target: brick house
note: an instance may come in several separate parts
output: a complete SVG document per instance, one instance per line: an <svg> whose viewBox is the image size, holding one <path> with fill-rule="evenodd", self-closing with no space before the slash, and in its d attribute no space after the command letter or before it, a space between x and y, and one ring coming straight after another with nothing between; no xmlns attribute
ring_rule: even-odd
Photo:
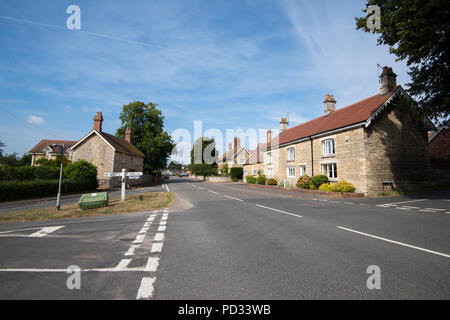
<svg viewBox="0 0 450 320"><path fill-rule="evenodd" d="M446 121L448 122L437 131L433 132L429 135L429 153L431 158L437 159L450 160L450 121Z"/></svg>
<svg viewBox="0 0 450 320"><path fill-rule="evenodd" d="M250 153L244 146L240 146L240 138L234 137L234 146L230 141L228 151L221 156L220 155L218 163L218 168L219 172L223 172L223 167L226 163L228 166L228 171L234 167L243 167L249 157Z"/></svg>
<svg viewBox="0 0 450 320"><path fill-rule="evenodd" d="M43 139L29 151L29 154L32 155L31 165L34 166L36 165L36 161L42 158L49 160L55 160L57 156L59 156L61 152L60 145L65 145L66 150L65 155L67 156L71 147L77 143L77 141L61 140L53 140Z"/></svg>
<svg viewBox="0 0 450 320"><path fill-rule="evenodd" d="M69 151L69 160L76 161L82 159L94 164L97 168L97 178L99 182L99 186L104 186L115 185L118 183L117 178L111 181L103 175L106 173L115 172L120 172L123 168L132 172L142 172L144 155L141 151L131 144L131 130L127 128L124 139L115 136L107 133L102 130L103 117L100 111L95 116L93 130L88 133L84 137L71 147Z"/></svg>
<svg viewBox="0 0 450 320"><path fill-rule="evenodd" d="M267 134L268 143L262 150L266 176L277 180L286 179L295 184L299 177L305 174L312 176L320 174L326 174L331 182L345 180L354 184L358 192L373 195L396 188L410 188L421 184L425 179L429 168L427 128L434 127L429 119L418 119L411 110L410 104L405 108L398 107L400 99L411 99L401 86L396 86L396 76L391 68L384 67L381 76L381 89L378 94L343 108L336 109L336 101L332 95L327 95L324 102L324 115L289 129L286 119L282 119L280 125L280 134L273 139L271 129Z"/></svg>

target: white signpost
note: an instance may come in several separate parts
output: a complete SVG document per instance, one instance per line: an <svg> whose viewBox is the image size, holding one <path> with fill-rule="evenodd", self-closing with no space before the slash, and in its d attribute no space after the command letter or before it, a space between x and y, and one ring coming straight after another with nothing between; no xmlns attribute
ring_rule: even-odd
<svg viewBox="0 0 450 320"><path fill-rule="evenodd" d="M122 172L119 172L105 173L104 176L109 178L114 177L122 177L121 186L121 201L125 201L126 180L126 177L129 177L129 179L138 179L144 174L141 172L126 172L126 169L122 169Z"/></svg>

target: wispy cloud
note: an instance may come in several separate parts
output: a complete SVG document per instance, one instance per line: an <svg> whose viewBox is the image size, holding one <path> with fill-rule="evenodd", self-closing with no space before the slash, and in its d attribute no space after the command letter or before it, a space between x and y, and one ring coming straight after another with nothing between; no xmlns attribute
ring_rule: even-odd
<svg viewBox="0 0 450 320"><path fill-rule="evenodd" d="M41 117L36 116L32 115L29 115L27 119L27 122L31 124L39 125L43 125L45 122L45 120Z"/></svg>

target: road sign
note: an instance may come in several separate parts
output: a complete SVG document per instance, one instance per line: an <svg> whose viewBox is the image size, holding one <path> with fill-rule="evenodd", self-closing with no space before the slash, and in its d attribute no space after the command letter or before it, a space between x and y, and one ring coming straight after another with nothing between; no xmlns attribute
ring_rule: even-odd
<svg viewBox="0 0 450 320"><path fill-rule="evenodd" d="M122 173L120 172L115 172L111 173L105 173L104 176L107 177L118 177L122 176Z"/></svg>
<svg viewBox="0 0 450 320"><path fill-rule="evenodd" d="M133 180L138 179L140 179L140 177L138 176L129 176L128 178Z"/></svg>
<svg viewBox="0 0 450 320"><path fill-rule="evenodd" d="M67 161L67 157L63 156L65 157L61 157L61 163L64 165L66 165L68 160Z"/></svg>
<svg viewBox="0 0 450 320"><path fill-rule="evenodd" d="M131 177L138 177L143 175L143 173L141 172L128 172L127 171L126 176Z"/></svg>

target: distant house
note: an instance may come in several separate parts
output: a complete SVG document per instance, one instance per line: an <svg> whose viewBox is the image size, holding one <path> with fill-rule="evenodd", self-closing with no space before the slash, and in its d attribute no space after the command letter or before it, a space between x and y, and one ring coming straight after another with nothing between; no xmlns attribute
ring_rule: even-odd
<svg viewBox="0 0 450 320"><path fill-rule="evenodd" d="M66 150L65 155L69 155L69 149L78 142L77 141L59 140L53 140L43 139L29 151L29 154L32 155L31 165L33 166L36 165L36 161L42 158L49 160L54 160L61 152L60 145L65 145Z"/></svg>
<svg viewBox="0 0 450 320"><path fill-rule="evenodd" d="M429 153L431 158L437 159L450 160L450 121L446 121L448 122L436 131L429 133Z"/></svg>
<svg viewBox="0 0 450 320"><path fill-rule="evenodd" d="M265 168L263 157L262 148L265 148L266 144L262 144L260 143L255 150L251 150L248 158L244 165L244 178L247 176L257 176L258 172L262 175L266 175Z"/></svg>
<svg viewBox="0 0 450 320"><path fill-rule="evenodd" d="M218 166L219 172L223 171L224 164L228 164L228 171L234 167L243 167L249 157L250 153L244 146L240 146L240 138L234 137L234 146L230 141L228 151L224 153L220 158L219 156Z"/></svg>
<svg viewBox="0 0 450 320"><path fill-rule="evenodd" d="M266 176L277 180L286 179L294 183L304 174L311 176L325 174L332 183L345 180L355 185L358 191L369 195L373 195L396 188L405 189L420 186L428 177L429 161L427 132L434 126L428 118L419 118L406 106L399 107L396 103L402 99L411 100L408 94L396 82L396 76L392 68L384 67L381 76L381 91L375 95L343 108L336 109L336 101L332 95L326 95L324 103L324 115L289 129L285 118L280 121L280 134L272 139L272 132L268 130L267 145L262 148Z"/></svg>
<svg viewBox="0 0 450 320"><path fill-rule="evenodd" d="M144 155L138 148L131 144L131 130L127 128L124 139L115 136L102 131L103 115L99 111L95 116L93 129L80 140L73 145L70 150L70 156L69 160L76 161L82 159L94 164L97 168L97 177L100 186L106 186L110 185L110 179L105 177L104 173L119 172L123 169L132 172L142 172Z"/></svg>

